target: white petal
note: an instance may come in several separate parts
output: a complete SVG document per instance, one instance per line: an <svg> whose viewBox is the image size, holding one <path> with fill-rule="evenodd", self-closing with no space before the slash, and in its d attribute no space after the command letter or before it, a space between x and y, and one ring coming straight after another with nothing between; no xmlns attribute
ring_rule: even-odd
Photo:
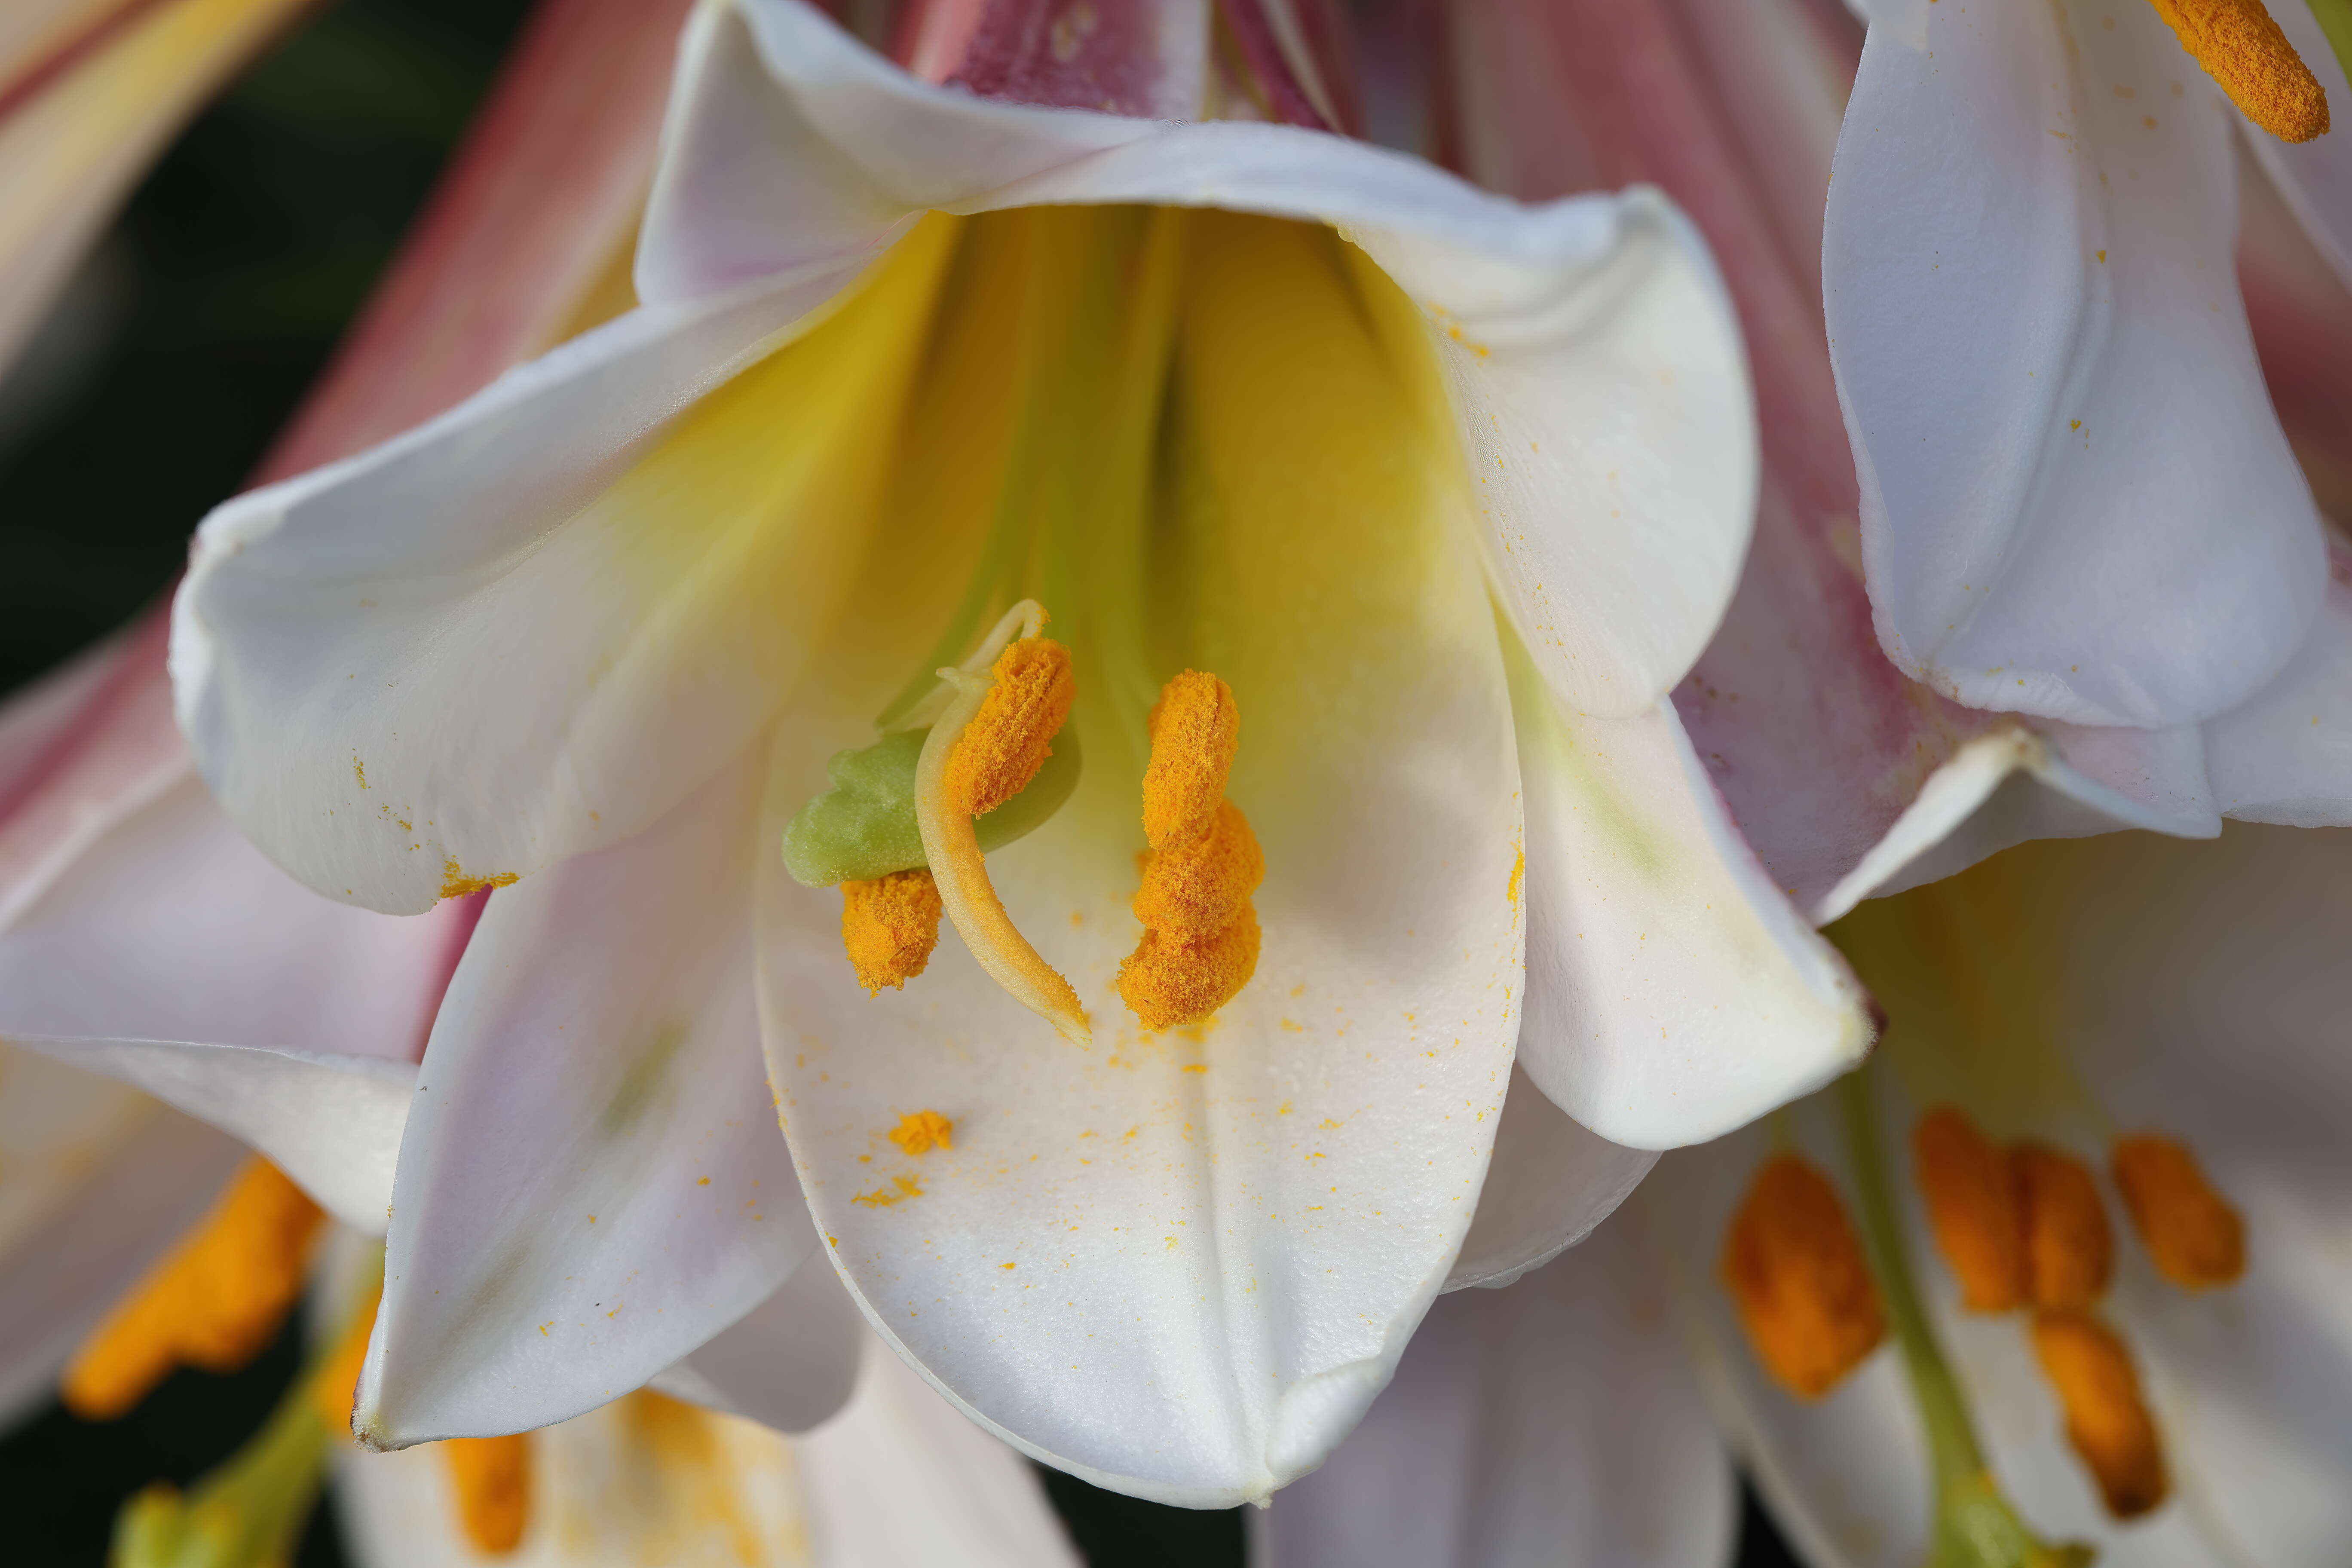
<svg viewBox="0 0 2352 1568"><path fill-rule="evenodd" d="M1669 703L1636 720L1571 718L1517 681L1513 691L1526 799L1528 984L1518 1059L1529 1077L1569 1114L1603 1137L1636 1147L1663 1148L1709 1139L1828 1080L1860 1058L1873 1035L1863 995L1843 963L1770 883L1727 819Z"/></svg>
<svg viewBox="0 0 2352 1568"><path fill-rule="evenodd" d="M752 988L749 880L756 774L735 764L646 834L493 897L451 984L425 1057L396 1181L384 1301L359 1399L356 1426L381 1446L527 1429L576 1415L645 1382L766 1299L814 1246L761 1074Z"/></svg>
<svg viewBox="0 0 2352 1568"><path fill-rule="evenodd" d="M2250 146L2311 237L2346 282L2352 283L2352 139L2334 131L2304 143L2289 144L2249 123L2243 127ZM2334 116L2352 112L2352 84L2306 0L2267 0L2267 9L2319 81Z"/></svg>
<svg viewBox="0 0 2352 1568"><path fill-rule="evenodd" d="M795 1445L807 1491L817 1561L827 1568L902 1568L910 1563L953 1563L958 1568L1077 1568L1078 1561L1033 1468L1015 1452L974 1426L870 1338L856 1394L841 1415Z"/></svg>
<svg viewBox="0 0 2352 1568"><path fill-rule="evenodd" d="M2352 566L2339 559L2330 579L2323 609L2303 647L2280 676L2248 703L2203 725L2204 748L2217 808L2234 819L2309 827L2352 825L2352 716L2344 699L2352 682ZM2343 100L2352 113L2352 90Z"/></svg>
<svg viewBox="0 0 2352 1568"><path fill-rule="evenodd" d="M155 616L18 694L0 712L0 925L5 925L42 892L58 874L126 816L186 777L187 751L171 720L171 693L163 661L165 624Z"/></svg>
<svg viewBox="0 0 2352 1568"><path fill-rule="evenodd" d="M0 931L0 1034L177 1040L401 1060L413 1058L436 1000L456 912L422 921L396 921L332 905L289 881L236 833L194 779L181 773L179 783L109 829Z"/></svg>
<svg viewBox="0 0 2352 1568"><path fill-rule="evenodd" d="M700 463L663 439L667 421L756 360L856 273L837 266L694 304L636 311L509 374L454 411L362 456L236 499L205 520L174 610L173 668L180 718L208 783L232 816L290 871L328 896L405 914L456 890L622 840L669 809L744 744L812 654L842 554L864 537L852 516L825 528L770 526L788 499L824 507L831 426L806 427L805 463ZM825 412L870 446L877 437L868 406L814 377L839 402ZM747 413L793 424L790 354L769 357L782 401Z"/></svg>
<svg viewBox="0 0 2352 1568"><path fill-rule="evenodd" d="M0 1046L0 1427L51 1392L53 1376L83 1335L161 1251L205 1211L245 1152L235 1141L110 1080Z"/></svg>
<svg viewBox="0 0 2352 1568"><path fill-rule="evenodd" d="M58 1038L17 1035L15 1045L131 1085L243 1141L275 1163L337 1219L368 1234L383 1235L416 1069L404 1062L245 1047L137 1039Z"/></svg>
<svg viewBox="0 0 2352 1568"><path fill-rule="evenodd" d="M828 1266L812 1257L803 1261L771 1296L650 1382L656 1391L754 1419L781 1432L801 1433L835 1415L847 1399L859 1374L860 1348L867 1340L851 1300Z"/></svg>
<svg viewBox="0 0 2352 1568"><path fill-rule="evenodd" d="M1540 1568L1566 1563L1610 1563L1614 1568L1706 1568L1730 1563L1737 1545L1737 1492L1727 1456L1697 1394L1658 1279L1633 1228L1622 1219L1508 1289L1450 1295L1433 1309L1362 1425L1318 1472L1293 1485L1257 1518L1261 1568L1349 1568L1370 1563L1414 1564L1416 1568Z"/></svg>
<svg viewBox="0 0 2352 1568"><path fill-rule="evenodd" d="M1506 1286L1581 1241L1628 1196L1658 1158L1654 1152L1623 1148L1589 1131L1559 1110L1517 1067L1497 1122L1493 1155L1470 1230L1446 1282L1445 1289Z"/></svg>
<svg viewBox="0 0 2352 1568"><path fill-rule="evenodd" d="M863 49L798 0L743 0L703 14L686 46L682 98L649 213L637 279L646 300L688 298L782 268L872 251L907 216L929 208L971 213L1039 203L1157 203L1227 208L1328 221L1362 247L1420 307L1448 378L1505 592L1547 678L1577 707L1619 714L1642 711L1689 667L1729 598L1746 545L1756 480L1755 424L1732 310L1701 242L1673 206L1649 189L1528 207L1485 195L1416 162L1341 139L1278 126L1226 122L1170 127L1076 111L997 103L919 83Z"/></svg>
<svg viewBox="0 0 2352 1568"><path fill-rule="evenodd" d="M2234 285L2233 110L2151 9L2089 4L1963 8L1905 0L1873 21L1831 184L1823 259L1832 349L1861 473L1864 549L1882 642L1906 671L1970 705L2090 723L2159 727L2204 719L2237 705L2272 678L2300 646L2323 584L2320 535L2308 490L2271 412Z"/></svg>

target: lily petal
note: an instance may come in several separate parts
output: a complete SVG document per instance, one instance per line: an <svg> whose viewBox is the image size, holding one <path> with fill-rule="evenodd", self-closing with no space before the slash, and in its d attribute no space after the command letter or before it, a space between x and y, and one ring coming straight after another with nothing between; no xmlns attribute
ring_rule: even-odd
<svg viewBox="0 0 2352 1568"><path fill-rule="evenodd" d="M749 943L756 766L738 763L644 835L493 897L454 977L425 1056L396 1180L383 1296L354 1426L374 1446L523 1430L575 1415L649 1379L768 1298L814 1246L759 1065Z"/></svg>
<svg viewBox="0 0 2352 1568"><path fill-rule="evenodd" d="M1582 1240L1621 1205L1656 1162L1656 1153L1613 1144L1568 1118L1516 1065L1496 1128L1492 1158L1471 1227L1444 1286L1446 1290L1507 1286Z"/></svg>
<svg viewBox="0 0 2352 1568"><path fill-rule="evenodd" d="M1528 208L1482 194L1413 160L1289 127L1225 122L1169 127L1080 112L992 102L919 83L870 55L798 0L744 0L698 16L684 47L683 89L648 215L637 285L648 301L698 296L795 266L869 252L926 207L963 214L1038 203L1144 203L1220 207L1334 223L1379 263L1423 310L1452 390L1465 449L1472 456L1504 593L1546 677L1577 707L1611 713L1638 712L1688 668L1729 596L1746 542L1755 482L1754 416L1729 305L1704 247L1673 207L1644 189Z"/></svg>
<svg viewBox="0 0 2352 1568"><path fill-rule="evenodd" d="M1372 1563L1409 1563L1427 1568L1528 1568L1557 1563L1604 1563L1626 1568L1708 1568L1731 1563L1737 1545L1737 1491L1727 1456L1692 1382L1659 1279L1635 1227L1622 1218L1508 1289L1452 1295L1435 1306L1361 1426L1318 1471L1290 1487L1255 1521L1262 1568L1332 1568Z"/></svg>
<svg viewBox="0 0 2352 1568"><path fill-rule="evenodd" d="M656 1391L756 1420L778 1432L799 1433L819 1425L842 1408L859 1376L860 1349L868 1342L855 1308L829 1267L805 1258L768 1298L649 1383Z"/></svg>
<svg viewBox="0 0 2352 1568"><path fill-rule="evenodd" d="M1966 10L1906 0L1875 7L1831 185L1823 254L1831 347L1861 475L1863 545L1882 643L1905 671L1969 705L2079 722L2157 728L2210 718L2242 701L2278 673L2304 640L2325 580L2316 513L2265 395L2234 284L2233 111L2152 10L2076 4Z"/></svg>
<svg viewBox="0 0 2352 1568"><path fill-rule="evenodd" d="M1708 1140L1829 1080L1858 1060L1874 1037L1864 996L1843 962L1770 882L1733 826L1669 703L1635 721L1571 717L1549 703L1542 689L1522 679L1513 689L1527 815L1528 990L1518 1060L1531 1079L1576 1121L1615 1142L1654 1149Z"/></svg>
<svg viewBox="0 0 2352 1568"><path fill-rule="evenodd" d="M340 1221L370 1235L384 1231L402 1132L417 1073L405 1062L235 1046L136 1039L61 1039L16 1035L14 1045L134 1087L243 1141L268 1158Z"/></svg>
<svg viewBox="0 0 2352 1568"><path fill-rule="evenodd" d="M235 1141L111 1080L0 1045L0 1428L54 1389L53 1376L89 1329L159 1252L203 1213L245 1152Z"/></svg>
<svg viewBox="0 0 2352 1568"><path fill-rule="evenodd" d="M2203 726L2207 763L2218 808L2232 819L2307 827L2352 826L2352 719L2342 698L2352 686L2352 558L2336 554L2323 609L2305 647L2276 679L2252 700Z"/></svg>

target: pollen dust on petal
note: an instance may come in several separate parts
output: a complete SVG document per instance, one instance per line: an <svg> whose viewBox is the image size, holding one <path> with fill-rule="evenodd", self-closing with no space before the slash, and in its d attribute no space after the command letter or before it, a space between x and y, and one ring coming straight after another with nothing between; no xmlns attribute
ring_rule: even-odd
<svg viewBox="0 0 2352 1568"><path fill-rule="evenodd" d="M445 900L467 896L489 889L509 886L519 880L516 873L498 873L478 877L466 872L453 856L445 858L444 879L438 897Z"/></svg>
<svg viewBox="0 0 2352 1568"><path fill-rule="evenodd" d="M951 1149L952 1121L935 1110L925 1110L902 1115L898 1126L887 1134L891 1142L910 1156L925 1153L935 1145L942 1149Z"/></svg>

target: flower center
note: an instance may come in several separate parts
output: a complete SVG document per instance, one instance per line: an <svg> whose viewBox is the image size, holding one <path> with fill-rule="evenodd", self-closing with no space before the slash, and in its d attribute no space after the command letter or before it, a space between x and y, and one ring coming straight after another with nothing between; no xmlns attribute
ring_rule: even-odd
<svg viewBox="0 0 2352 1568"><path fill-rule="evenodd" d="M2260 0L2150 0L2158 13L2173 30L2182 45L2252 121L2284 142L2309 142L2329 130L2329 110L2322 86Z"/></svg>

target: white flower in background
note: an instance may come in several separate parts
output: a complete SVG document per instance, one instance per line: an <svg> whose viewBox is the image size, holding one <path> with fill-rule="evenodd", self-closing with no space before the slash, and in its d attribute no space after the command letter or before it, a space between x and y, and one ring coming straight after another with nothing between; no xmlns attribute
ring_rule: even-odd
<svg viewBox="0 0 2352 1568"><path fill-rule="evenodd" d="M2120 1568L2221 1561L2284 1567L2333 1562L2352 1528L2352 1373L2340 1351L2347 1273L2339 1238L2347 1177L2340 932L2352 892L2352 835L2241 826L2205 844L2133 834L2019 849L1953 879L1862 907L1837 933L1893 1020L1874 1068L1706 1150L1670 1158L1643 1196L1677 1251L1677 1288L1703 1331L1709 1392L1777 1516L1817 1568L1918 1563L1969 1565L2013 1562L2001 1542L2084 1542Z"/></svg>
<svg viewBox="0 0 2352 1568"><path fill-rule="evenodd" d="M234 503L207 521L176 615L180 712L218 797L278 862L329 895L394 911L499 885L436 1025L400 1163L385 1303L361 1399L361 1429L382 1445L551 1424L646 1378L777 1287L811 1245L767 1121L772 1090L819 1232L875 1327L973 1415L1050 1462L1139 1494L1201 1505L1261 1496L1318 1463L1377 1392L1438 1288L1525 1268L1584 1233L1648 1163L1568 1124L1511 1068L1601 1133L1654 1148L1715 1134L1838 1070L1867 1037L1852 984L1746 856L1662 697L1706 639L1743 552L1754 467L1742 363L1711 268L1673 210L1647 192L1522 209L1389 154L1277 126L1166 124L990 102L915 83L785 0L753 0L698 14L637 264L643 307L376 451ZM1112 982L1131 948L1148 710L1187 665L1223 681L1224 736L1171 721L1168 766L1221 786L1263 850L1255 962L1220 968L1212 1020L1169 1033L1139 1029ZM982 628L1032 595L1069 652L1084 767L1067 805L982 864L942 790L965 721L1037 759L1061 719L1010 725L982 700L999 644ZM776 852L781 826L856 749L919 821L960 934L929 952L919 896L877 904L793 884ZM949 692L931 674L974 651L962 709L913 740ZM1172 945L1201 955L1241 917L1225 906ZM1093 1043L1057 1038L992 973ZM843 952L887 956L871 997Z"/></svg>

